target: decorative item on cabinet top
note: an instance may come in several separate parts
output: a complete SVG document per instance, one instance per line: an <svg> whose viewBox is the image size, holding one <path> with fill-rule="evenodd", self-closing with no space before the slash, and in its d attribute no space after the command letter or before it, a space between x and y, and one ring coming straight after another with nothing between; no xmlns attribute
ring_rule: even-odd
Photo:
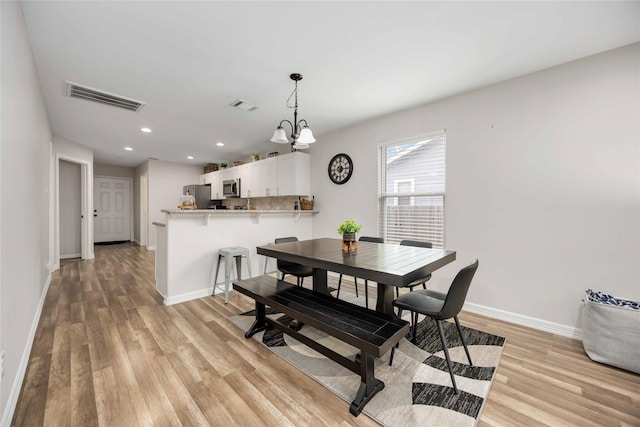
<svg viewBox="0 0 640 427"><path fill-rule="evenodd" d="M210 163L204 166L204 173L208 173L216 171L220 170L219 169L219 165L216 163Z"/></svg>

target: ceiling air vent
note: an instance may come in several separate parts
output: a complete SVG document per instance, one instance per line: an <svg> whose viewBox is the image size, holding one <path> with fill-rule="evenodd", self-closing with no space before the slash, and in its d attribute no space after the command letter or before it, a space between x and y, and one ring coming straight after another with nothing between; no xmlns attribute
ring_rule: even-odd
<svg viewBox="0 0 640 427"><path fill-rule="evenodd" d="M251 104L247 102L240 99L233 101L230 105L230 106L246 111L253 111L259 108L260 107Z"/></svg>
<svg viewBox="0 0 640 427"><path fill-rule="evenodd" d="M122 108L133 111L139 111L146 103L139 101L91 88L67 81L66 84L66 96L88 100L103 104Z"/></svg>

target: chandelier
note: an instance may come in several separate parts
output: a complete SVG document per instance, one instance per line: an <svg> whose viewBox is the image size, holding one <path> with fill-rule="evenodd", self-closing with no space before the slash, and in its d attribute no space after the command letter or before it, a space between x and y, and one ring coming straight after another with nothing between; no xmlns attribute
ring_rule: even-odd
<svg viewBox="0 0 640 427"><path fill-rule="evenodd" d="M286 119L281 121L274 133L271 142L283 144L291 143L290 142L282 125L287 122L291 128L292 148L296 150L309 148L309 144L313 143L317 140L313 136L312 132L304 118L298 121L297 117L298 101L297 95L298 93L298 81L302 80L303 76L297 73L294 73L289 76L295 83L295 88L286 102L287 107L294 108L294 118L293 123ZM294 99L294 106L288 105L293 97Z"/></svg>

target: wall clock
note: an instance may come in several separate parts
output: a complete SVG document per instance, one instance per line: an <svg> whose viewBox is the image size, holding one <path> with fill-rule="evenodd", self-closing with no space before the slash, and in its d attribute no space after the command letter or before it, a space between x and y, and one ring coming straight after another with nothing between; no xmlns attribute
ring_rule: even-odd
<svg viewBox="0 0 640 427"><path fill-rule="evenodd" d="M353 172L353 161L347 154L341 153L334 156L330 161L328 167L328 174L332 182L336 184L343 184L347 182L350 178Z"/></svg>

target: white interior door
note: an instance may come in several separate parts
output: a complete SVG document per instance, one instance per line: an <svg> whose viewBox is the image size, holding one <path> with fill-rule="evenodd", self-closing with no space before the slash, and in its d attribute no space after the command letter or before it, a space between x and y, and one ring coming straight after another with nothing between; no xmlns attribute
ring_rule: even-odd
<svg viewBox="0 0 640 427"><path fill-rule="evenodd" d="M81 215L82 210L81 195L81 164L60 160L59 165L59 223L60 237L59 241L60 245L59 251L60 255L60 259L79 258L82 254L81 238L82 230L81 224L82 220Z"/></svg>
<svg viewBox="0 0 640 427"><path fill-rule="evenodd" d="M94 240L96 243L118 241L127 241L131 240L131 204L132 184L130 179L126 179L107 177L94 177Z"/></svg>

